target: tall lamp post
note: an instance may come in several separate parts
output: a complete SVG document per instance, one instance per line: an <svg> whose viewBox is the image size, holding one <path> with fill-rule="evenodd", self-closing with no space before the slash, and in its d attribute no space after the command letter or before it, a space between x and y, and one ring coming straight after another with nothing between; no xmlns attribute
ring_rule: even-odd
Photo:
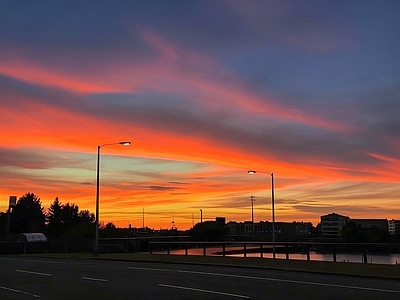
<svg viewBox="0 0 400 300"><path fill-rule="evenodd" d="M98 256L99 254L99 233L98 229L99 225L99 200L100 180L100 149L103 147L111 145L118 145L116 144L127 146L131 144L131 142L129 141L124 141L122 142L118 142L99 145L98 144L97 151L97 171L96 192L96 207L95 228L95 237L94 256Z"/></svg>
<svg viewBox="0 0 400 300"><path fill-rule="evenodd" d="M275 207L274 209L275 204L275 200L274 183L274 174L269 172L264 172L252 170L249 170L248 173L251 174L256 174L257 172L261 173L265 173L270 175L271 177L271 190L272 196L271 194L272 210L272 233L273 251L273 258L275 259L276 254L275 247L275 241L276 243L275 236Z"/></svg>

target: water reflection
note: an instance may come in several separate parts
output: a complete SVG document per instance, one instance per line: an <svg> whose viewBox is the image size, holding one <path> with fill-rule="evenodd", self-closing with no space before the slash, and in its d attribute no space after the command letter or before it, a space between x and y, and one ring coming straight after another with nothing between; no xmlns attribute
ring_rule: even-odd
<svg viewBox="0 0 400 300"><path fill-rule="evenodd" d="M368 254L367 258L369 263L380 264L400 264L400 254L388 254L386 255L382 254L378 255L374 254ZM349 262L362 263L363 261L362 254L347 254L337 253L336 258L337 262ZM323 254L311 251L310 252L310 259L316 261L333 261L333 254ZM220 256L220 254L215 254L222 251L222 247L210 247L206 249L206 256ZM203 248L194 248L186 250L189 255L203 255ZM290 259L297 260L306 260L307 258L306 254L293 253L295 254L290 254ZM177 250L171 250L169 254L181 255L185 255L186 251L185 249L179 249ZM286 259L286 254L282 253L276 253L276 259ZM247 253L246 256L249 257L260 257L260 253ZM272 253L263 253L263 258L272 258ZM229 247L229 250L242 250L244 247ZM243 257L243 254L231 254L226 256L235 257ZM167 253L165 251L157 253ZM249 250L254 248L248 248Z"/></svg>

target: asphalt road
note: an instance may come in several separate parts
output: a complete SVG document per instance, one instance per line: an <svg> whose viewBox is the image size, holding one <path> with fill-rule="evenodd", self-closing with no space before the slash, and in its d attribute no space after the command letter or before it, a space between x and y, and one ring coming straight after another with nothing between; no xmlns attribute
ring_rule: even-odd
<svg viewBox="0 0 400 300"><path fill-rule="evenodd" d="M0 299L64 299L153 299L274 299L364 299L400 299L400 281L393 279L379 279L347 276L341 275L329 275L298 272L229 267L136 262L108 261L84 259L49 259L2 256L0 260Z"/></svg>

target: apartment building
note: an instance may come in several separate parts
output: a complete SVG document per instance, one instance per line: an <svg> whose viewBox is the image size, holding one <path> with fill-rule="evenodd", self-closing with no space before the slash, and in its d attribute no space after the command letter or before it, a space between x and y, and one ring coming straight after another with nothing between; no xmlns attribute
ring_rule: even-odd
<svg viewBox="0 0 400 300"><path fill-rule="evenodd" d="M321 235L325 237L340 237L342 228L345 226L350 219L348 216L344 216L336 213L332 213L330 214L321 216L320 218L321 222L320 221L321 231Z"/></svg>
<svg viewBox="0 0 400 300"><path fill-rule="evenodd" d="M396 235L395 234L400 232L400 220L396 220L392 219L393 220L388 220L389 233L392 235Z"/></svg>

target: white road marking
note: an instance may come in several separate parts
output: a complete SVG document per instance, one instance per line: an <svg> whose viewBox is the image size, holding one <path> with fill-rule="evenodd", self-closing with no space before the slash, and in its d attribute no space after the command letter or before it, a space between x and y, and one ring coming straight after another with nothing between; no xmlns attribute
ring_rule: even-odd
<svg viewBox="0 0 400 300"><path fill-rule="evenodd" d="M23 294L35 297L36 298L41 298L41 296L39 295L34 294L27 292L26 292L19 290L14 289L1 286L0 285L0 289L6 290L9 291Z"/></svg>
<svg viewBox="0 0 400 300"><path fill-rule="evenodd" d="M65 264L65 262L58 261L46 260L40 260L28 259L24 259L8 258L0 258L0 260L7 260L16 261L29 262L46 263L61 264Z"/></svg>
<svg viewBox="0 0 400 300"><path fill-rule="evenodd" d="M159 284L159 286L164 287L179 289L194 291L199 292L207 293L216 294L234 297L243 298L249 299L251 297L242 295L228 293L215 291L209 290L200 289L187 287L171 285L161 284Z"/></svg>
<svg viewBox="0 0 400 300"><path fill-rule="evenodd" d="M134 267L128 267L129 269L133 269L155 271L171 272L180 273L186 273L204 275L215 276L236 278L249 279L262 280L267 281L284 282L288 283L310 285L319 286L340 288L360 290L380 292L393 293L399 293L400 295L400 290L391 290L374 288L355 286L334 284L324 283L305 281L293 280L273 278L242 275L227 274L196 271L179 270L163 269L148 268Z"/></svg>
<svg viewBox="0 0 400 300"><path fill-rule="evenodd" d="M176 272L176 270L166 269L154 268L150 268L134 267L126 267L129 269L143 270L156 271L174 272Z"/></svg>
<svg viewBox="0 0 400 300"><path fill-rule="evenodd" d="M97 281L103 282L107 282L109 280L97 278L86 277L82 277L82 279L86 280Z"/></svg>
<svg viewBox="0 0 400 300"><path fill-rule="evenodd" d="M47 276L51 277L49 276L52 276L52 274L46 273L36 272L32 271L22 270L17 269L16 272L31 274L36 275Z"/></svg>

